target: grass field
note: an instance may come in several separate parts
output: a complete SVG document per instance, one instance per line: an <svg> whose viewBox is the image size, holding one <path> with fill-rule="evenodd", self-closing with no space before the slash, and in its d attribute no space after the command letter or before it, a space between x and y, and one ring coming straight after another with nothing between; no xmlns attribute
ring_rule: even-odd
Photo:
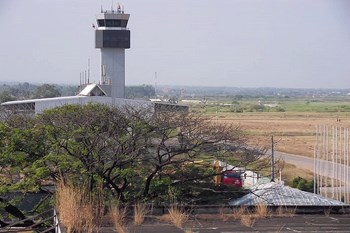
<svg viewBox="0 0 350 233"><path fill-rule="evenodd" d="M316 125L321 125L325 124L330 125L337 125L346 126L350 125L350 119L347 113L331 114L333 113L300 113L302 112L294 113L225 113L220 113L211 116L215 121L235 124L239 125L246 134L246 136L250 144L265 146L271 149L271 135L278 142L275 146L275 150L284 152L306 156L313 157L314 151ZM308 180L313 180L312 172L298 168L293 165L286 165L284 168L282 174L282 179L289 185L295 176L300 176ZM340 122L336 121L340 118Z"/></svg>
<svg viewBox="0 0 350 233"><path fill-rule="evenodd" d="M264 108L262 112L252 111L245 111L253 108L250 107L261 105L261 100L227 101L216 102L214 101L207 103L206 107L195 106L191 107L194 111L201 112L208 116L214 121L220 123L234 124L239 126L242 130L247 138L249 144L263 146L271 149L271 135L278 142L274 148L278 151L311 157L314 157L314 150L316 127L318 125L323 125L349 127L350 123L350 102L347 98L342 100L310 100L306 99L292 100L265 101L262 103L273 104L278 104L280 113L274 108ZM292 165L287 165L284 170L283 179L289 182L294 177L299 175L305 178L311 179L313 174L308 171L299 169ZM237 106L243 110L243 112L237 112Z"/></svg>
<svg viewBox="0 0 350 233"><path fill-rule="evenodd" d="M239 125L249 139L250 143L259 145L270 146L271 142L271 136L273 136L279 141L275 149L284 152L308 156L313 156L316 126L319 125L336 125L344 127L348 127L350 122L350 99L346 97L342 99L314 100L305 99L289 100L264 100L258 99L252 100L232 101L228 100L212 101L206 103L205 107L198 105L190 106L195 111L201 112L209 116L214 120L220 122L231 123ZM278 106L273 108L268 107L258 108L267 104L274 104ZM237 109L244 111L237 113Z"/></svg>
<svg viewBox="0 0 350 233"><path fill-rule="evenodd" d="M336 114L332 113L293 112L282 112L242 113L237 113L219 112L216 114L209 114L214 121L236 124L242 129L251 144L271 147L271 136L274 136L275 141L278 141L275 148L276 150L289 153L307 156L313 156L314 149L316 125L336 125L346 127L350 125L349 113L337 112Z"/></svg>

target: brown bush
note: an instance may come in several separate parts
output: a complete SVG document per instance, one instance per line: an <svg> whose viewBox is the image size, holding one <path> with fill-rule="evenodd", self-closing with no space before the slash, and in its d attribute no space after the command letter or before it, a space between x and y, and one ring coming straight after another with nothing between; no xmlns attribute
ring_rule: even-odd
<svg viewBox="0 0 350 233"><path fill-rule="evenodd" d="M184 225L187 221L189 217L189 214L182 208L176 205L173 205L168 209L170 220L175 226L181 229L182 229Z"/></svg>
<svg viewBox="0 0 350 233"><path fill-rule="evenodd" d="M121 207L117 205L116 207L112 207L110 213L112 221L114 224L115 228L118 233L128 233L128 231L125 225L126 225L126 219L127 211L127 207Z"/></svg>
<svg viewBox="0 0 350 233"><path fill-rule="evenodd" d="M93 196L83 186L76 187L70 182L65 183L62 180L57 183L56 188L56 207L58 211L59 218L63 225L66 226L68 233L73 232L92 232L96 225L96 218L99 218L99 211L96 211L95 200Z"/></svg>

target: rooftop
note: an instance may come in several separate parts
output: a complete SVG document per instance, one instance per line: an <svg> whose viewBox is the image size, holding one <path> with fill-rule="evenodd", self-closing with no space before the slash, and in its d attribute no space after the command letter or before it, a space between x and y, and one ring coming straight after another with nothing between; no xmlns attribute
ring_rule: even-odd
<svg viewBox="0 0 350 233"><path fill-rule="evenodd" d="M266 183L258 184L252 187L250 193L240 198L229 203L231 205L239 205L252 206L256 205L260 203L264 203L269 206L349 206L342 202L327 198L321 196L316 194L303 191L283 185L282 183L270 182Z"/></svg>

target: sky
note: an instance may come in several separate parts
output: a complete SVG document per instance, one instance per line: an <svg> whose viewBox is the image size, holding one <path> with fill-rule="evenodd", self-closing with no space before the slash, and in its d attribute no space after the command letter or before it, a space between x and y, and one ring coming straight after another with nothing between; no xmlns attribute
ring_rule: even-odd
<svg viewBox="0 0 350 233"><path fill-rule="evenodd" d="M308 88L350 88L350 1L345 0L159 0L119 0L126 12L131 14L128 26L131 32L131 48L126 51L126 85L152 84L156 85L215 86L248 87ZM98 82L100 69L100 51L94 47L94 31L92 27L101 8L106 9L117 8L118 0L0 0L0 82L18 82L68 84L78 85L80 72L87 70L89 60L92 81Z"/></svg>

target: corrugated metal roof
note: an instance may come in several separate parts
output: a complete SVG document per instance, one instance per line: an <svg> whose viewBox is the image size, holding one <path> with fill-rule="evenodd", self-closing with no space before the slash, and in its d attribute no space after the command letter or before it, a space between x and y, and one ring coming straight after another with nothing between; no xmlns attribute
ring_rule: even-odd
<svg viewBox="0 0 350 233"><path fill-rule="evenodd" d="M13 105L17 104L32 103L42 102L53 101L68 100L77 99L86 98L86 96L66 96L62 97L56 97L50 98L32 99L22 100L10 101L2 103L0 104L3 105Z"/></svg>
<svg viewBox="0 0 350 233"><path fill-rule="evenodd" d="M264 203L270 206L348 206L345 203L331 199L322 197L316 194L303 191L283 185L282 183L268 182L269 183L259 184L251 188L251 193L229 203L231 205L239 205L252 206L256 205L260 203Z"/></svg>

